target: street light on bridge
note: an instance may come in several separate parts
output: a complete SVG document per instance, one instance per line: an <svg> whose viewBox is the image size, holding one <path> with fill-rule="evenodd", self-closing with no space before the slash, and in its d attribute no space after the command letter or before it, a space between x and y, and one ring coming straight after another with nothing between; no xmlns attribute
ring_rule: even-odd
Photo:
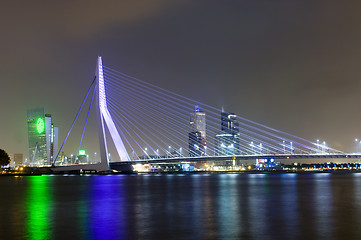
<svg viewBox="0 0 361 240"><path fill-rule="evenodd" d="M148 156L147 150L148 150L146 146L144 150L145 156L146 158L147 156L149 160L149 154Z"/></svg>
<svg viewBox="0 0 361 240"><path fill-rule="evenodd" d="M259 144L260 148L260 155L262 155L262 143Z"/></svg>
<svg viewBox="0 0 361 240"><path fill-rule="evenodd" d="M255 154L253 152L253 148L254 146L252 141L250 145L251 147L251 154Z"/></svg>

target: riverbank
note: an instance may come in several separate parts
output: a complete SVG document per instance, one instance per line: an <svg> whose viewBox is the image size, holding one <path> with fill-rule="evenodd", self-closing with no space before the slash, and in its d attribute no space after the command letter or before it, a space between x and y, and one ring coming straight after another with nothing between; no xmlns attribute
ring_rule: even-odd
<svg viewBox="0 0 361 240"><path fill-rule="evenodd" d="M146 175L163 175L186 174L241 174L288 174L292 173L297 174L304 174L323 173L342 174L357 173L361 173L361 169L353 170L355 169L340 169L318 170L263 170L245 170L239 171L235 170L215 171L178 171L156 172L144 172L128 171L124 172L114 171L103 172L89 171L80 171L58 172L54 172L49 168L43 168L39 169L33 169L30 171L26 169L22 171L15 170L11 170L3 171L0 176L30 176L53 175L115 175L129 175L133 174Z"/></svg>

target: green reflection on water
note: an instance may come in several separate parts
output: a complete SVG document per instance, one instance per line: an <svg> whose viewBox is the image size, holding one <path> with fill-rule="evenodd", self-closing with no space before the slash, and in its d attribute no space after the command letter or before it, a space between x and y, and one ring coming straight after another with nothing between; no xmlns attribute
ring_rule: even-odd
<svg viewBox="0 0 361 240"><path fill-rule="evenodd" d="M87 219L88 217L87 213L88 209L87 202L83 201L80 201L78 204L77 208L78 212L78 219L77 224L80 236L81 236L81 239L89 239L89 236L86 234L89 233L88 227L88 223Z"/></svg>
<svg viewBox="0 0 361 240"><path fill-rule="evenodd" d="M49 191L49 184L50 176L33 176L29 178L29 187L26 202L27 210L28 214L27 221L27 233L28 239L38 240L43 239L49 239L51 234L49 227L49 215L51 207L51 197Z"/></svg>

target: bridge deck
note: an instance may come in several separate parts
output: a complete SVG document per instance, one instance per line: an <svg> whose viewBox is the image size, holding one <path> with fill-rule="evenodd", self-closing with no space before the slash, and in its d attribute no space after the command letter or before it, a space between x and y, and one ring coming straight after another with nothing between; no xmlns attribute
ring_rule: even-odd
<svg viewBox="0 0 361 240"><path fill-rule="evenodd" d="M344 158L361 158L361 154L280 154L276 155L247 155L225 156L211 156L189 157L181 157L165 158L145 159L117 162L115 162L120 164L139 163L148 163L152 162L156 163L167 162L192 161L191 162L203 161L207 161L236 160L240 160L263 159L293 159L313 159Z"/></svg>

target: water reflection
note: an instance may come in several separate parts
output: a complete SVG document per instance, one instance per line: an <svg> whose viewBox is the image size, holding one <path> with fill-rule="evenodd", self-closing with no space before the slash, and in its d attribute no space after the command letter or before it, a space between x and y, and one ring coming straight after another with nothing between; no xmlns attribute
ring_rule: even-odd
<svg viewBox="0 0 361 240"><path fill-rule="evenodd" d="M353 191L354 196L354 200L355 214L357 216L361 216L361 191ZM361 173L354 173L353 176L353 180L354 184L352 185L355 187L353 188L358 190L361 189ZM359 218L357 218L356 226L357 225L358 227L361 223L361 219Z"/></svg>
<svg viewBox="0 0 361 240"><path fill-rule="evenodd" d="M89 230L88 211L89 206L87 205L87 201L79 201L77 204L77 208L78 220L76 223L77 229L79 233L79 238L84 239L89 239L91 235L90 233L89 235L90 230Z"/></svg>
<svg viewBox="0 0 361 240"><path fill-rule="evenodd" d="M240 216L242 213L239 208L242 205L239 201L239 190L237 186L237 182L238 178L237 175L221 175L219 181L219 195L217 200L218 204L218 217L217 217L219 229L219 237L222 239L234 239L239 238L242 226L240 224Z"/></svg>
<svg viewBox="0 0 361 240"><path fill-rule="evenodd" d="M201 221L200 230L204 230L203 231L202 235L204 239L215 239L217 235L217 229L216 214L214 208L216 200L213 196L213 191L217 191L218 185L216 181L210 181L213 179L208 175L204 175L203 174L202 179L197 179L197 180L202 182L201 186L200 187L200 193L202 197L202 200L201 205L202 203Z"/></svg>
<svg viewBox="0 0 361 240"><path fill-rule="evenodd" d="M321 173L319 174L314 174L314 182L315 186L313 195L314 199L314 210L316 215L316 219L315 224L317 226L316 231L318 237L324 237L332 240L332 234L329 227L333 225L332 220L333 220L332 215L332 203L333 197L332 199L331 184L331 173Z"/></svg>
<svg viewBox="0 0 361 240"><path fill-rule="evenodd" d="M278 203L276 207L272 210L279 213L278 217L279 217L278 223L279 225L277 228L283 236L290 239L294 239L299 233L299 224L298 220L300 216L299 215L300 204L298 200L299 198L298 194L299 190L297 174L291 173L286 174L282 174L279 183L280 187L278 188L278 184L274 184L274 188L278 190L275 194L279 197L277 199Z"/></svg>
<svg viewBox="0 0 361 240"><path fill-rule="evenodd" d="M335 239L358 239L359 232L359 215L357 215L357 204L355 196L355 192L358 190L355 186L355 182L352 176L343 174L338 177L337 181L334 177L329 178L331 182L330 190L332 193L332 207L330 210L333 221L334 226L331 232ZM349 190L352 189L352 191Z"/></svg>
<svg viewBox="0 0 361 240"><path fill-rule="evenodd" d="M27 220L27 238L35 240L46 239L50 239L52 236L51 232L52 220L52 215L51 217L52 209L52 199L49 184L51 177L47 176L33 176L29 178L28 195L26 200L27 212L28 213Z"/></svg>
<svg viewBox="0 0 361 240"><path fill-rule="evenodd" d="M249 235L255 238L259 239L263 237L267 234L267 228L266 230L267 224L266 212L267 204L267 192L268 188L266 178L268 178L268 175L260 174L255 174L253 175L248 175L247 191L245 194L249 197L247 198L249 208L248 212L250 224Z"/></svg>
<svg viewBox="0 0 361 240"><path fill-rule="evenodd" d="M157 176L71 176L67 177L57 176L25 177L21 180L13 178L0 178L0 186L6 194L0 206L0 239L361 239L361 234L358 227L361 223L361 195L359 191L361 184L361 174L271 174L249 175L244 174L222 175L191 175Z"/></svg>
<svg viewBox="0 0 361 240"><path fill-rule="evenodd" d="M91 232L91 237L95 239L126 239L127 235L125 213L127 205L125 201L123 178L122 176L97 176L92 178L91 190L89 207L90 207L89 221L91 226L90 230Z"/></svg>

